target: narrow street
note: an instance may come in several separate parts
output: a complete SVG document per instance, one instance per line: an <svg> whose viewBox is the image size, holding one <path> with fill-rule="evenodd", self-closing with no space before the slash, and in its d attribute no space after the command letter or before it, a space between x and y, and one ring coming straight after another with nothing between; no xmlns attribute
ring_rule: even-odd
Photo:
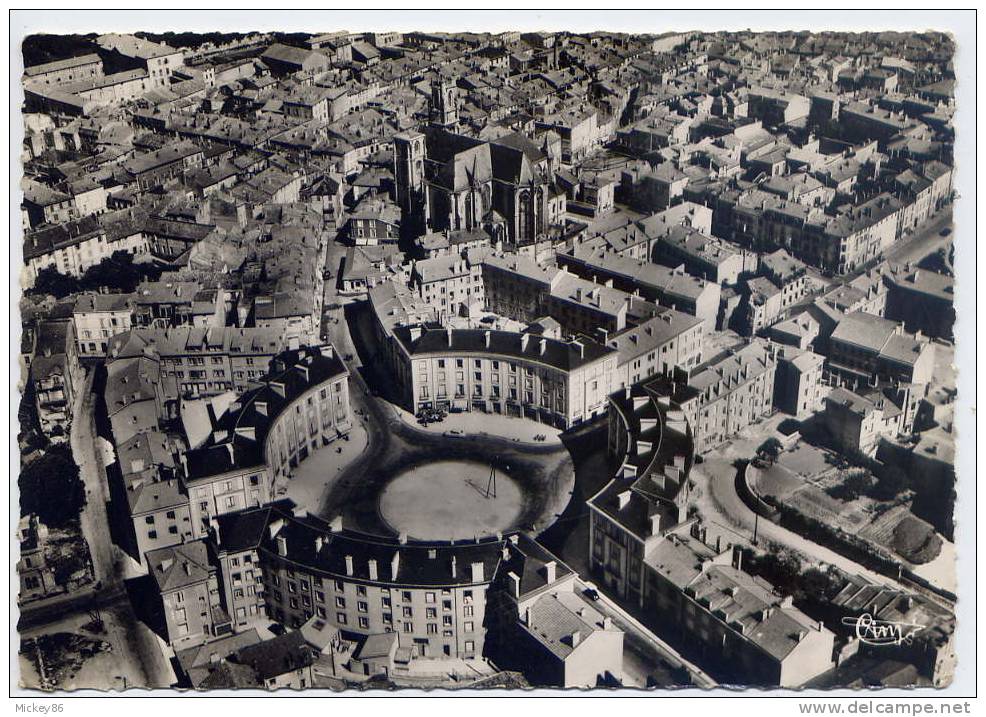
<svg viewBox="0 0 986 717"><path fill-rule="evenodd" d="M26 637L63 631L76 632L97 612L103 616L106 631L94 636L111 643L111 657L98 656L84 666L84 670L101 672L101 666L108 665L103 676L109 689L128 687L167 687L174 683L174 675L159 639L137 619L123 583L130 576L130 560L112 541L107 510L109 491L103 458L97 445L92 387L94 372L90 370L76 398L70 435L70 446L86 489L87 502L80 515L81 530L88 543L95 577L93 583L74 593L28 604L19 610L18 630ZM86 684L80 677L79 684Z"/></svg>
<svg viewBox="0 0 986 717"><path fill-rule="evenodd" d="M599 600L587 601L590 606L612 619L614 625L624 632L624 682L626 686L647 687L651 681L654 686L682 686L682 673L687 672L693 685L701 687L715 687L715 681L697 666L684 658L672 647L644 626L596 586L583 580L576 580L578 593L590 588L597 589Z"/></svg>
<svg viewBox="0 0 986 717"><path fill-rule="evenodd" d="M87 373L84 385L76 397L70 433L72 454L86 488L86 504L80 516L82 532L88 542L96 581L106 584L118 578L116 566L117 559L110 535L106 504L109 499L109 490L104 466L96 445L97 437L93 413L93 396L92 389L94 370L90 369Z"/></svg>

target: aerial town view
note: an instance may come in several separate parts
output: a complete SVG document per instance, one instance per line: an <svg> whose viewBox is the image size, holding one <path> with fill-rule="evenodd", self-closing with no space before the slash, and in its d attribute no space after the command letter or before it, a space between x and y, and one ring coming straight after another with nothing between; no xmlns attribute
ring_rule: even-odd
<svg viewBox="0 0 986 717"><path fill-rule="evenodd" d="M955 245L968 230L952 226L956 42L945 32L352 32L312 26L311 32L169 32L163 25L132 33L28 35L23 42L20 204L21 240L11 240L20 284L19 451L16 608L19 687L44 692L80 690L671 688L804 688L947 687L956 670Z"/></svg>

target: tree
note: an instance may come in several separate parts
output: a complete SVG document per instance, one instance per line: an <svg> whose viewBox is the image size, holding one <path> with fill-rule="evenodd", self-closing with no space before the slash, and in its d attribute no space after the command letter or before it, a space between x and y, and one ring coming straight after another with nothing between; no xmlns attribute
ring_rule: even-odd
<svg viewBox="0 0 986 717"><path fill-rule="evenodd" d="M900 468L896 466L887 466L879 478L874 492L876 497L883 499L891 499L898 496L910 487L910 480L907 474Z"/></svg>
<svg viewBox="0 0 986 717"><path fill-rule="evenodd" d="M124 293L132 293L143 278L158 279L162 270L155 265L145 264L135 264L132 255L124 251L116 251L109 257L88 269L85 273L81 282L81 290L96 290L105 287Z"/></svg>
<svg viewBox="0 0 986 717"><path fill-rule="evenodd" d="M844 479L842 483L832 486L826 492L832 497L846 502L858 500L860 496L867 493L872 488L873 484L872 478L868 471L862 470L852 470L844 474Z"/></svg>
<svg viewBox="0 0 986 717"><path fill-rule="evenodd" d="M77 278L59 272L55 267L47 267L39 272L30 293L49 294L59 299L80 291L80 284Z"/></svg>
<svg viewBox="0 0 986 717"><path fill-rule="evenodd" d="M131 254L124 251L116 251L111 256L88 268L80 279L63 274L53 267L48 267L40 271L33 287L29 293L51 295L58 299L84 291L96 291L105 287L123 293L132 293L143 279L157 280L163 271L162 267L152 264L135 263Z"/></svg>
<svg viewBox="0 0 986 717"><path fill-rule="evenodd" d="M52 448L42 456L22 467L18 482L20 493L20 515L24 516L34 512L44 524L55 528L64 527L78 517L86 502L85 486L79 476L79 470L72 457L71 450L67 445L59 445Z"/></svg>
<svg viewBox="0 0 986 717"><path fill-rule="evenodd" d="M765 460L775 461L783 450L783 446L779 440L774 437L769 437L758 449L756 454Z"/></svg>

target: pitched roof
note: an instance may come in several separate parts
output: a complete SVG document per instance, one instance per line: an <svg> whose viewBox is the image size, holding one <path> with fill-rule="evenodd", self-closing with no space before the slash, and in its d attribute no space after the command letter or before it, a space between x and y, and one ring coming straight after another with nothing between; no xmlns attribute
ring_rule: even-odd
<svg viewBox="0 0 986 717"><path fill-rule="evenodd" d="M149 551L146 556L149 572L157 585L159 592L166 593L206 581L216 571L209 561L209 546L203 538L195 541Z"/></svg>

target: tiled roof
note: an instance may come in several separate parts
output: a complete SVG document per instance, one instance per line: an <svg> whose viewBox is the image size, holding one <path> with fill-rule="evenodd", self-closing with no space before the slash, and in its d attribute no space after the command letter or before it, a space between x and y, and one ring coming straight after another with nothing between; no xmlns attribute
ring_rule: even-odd
<svg viewBox="0 0 986 717"><path fill-rule="evenodd" d="M209 547L204 539L149 551L146 555L149 572L158 587L159 592L166 593L206 581L215 570L210 564Z"/></svg>

